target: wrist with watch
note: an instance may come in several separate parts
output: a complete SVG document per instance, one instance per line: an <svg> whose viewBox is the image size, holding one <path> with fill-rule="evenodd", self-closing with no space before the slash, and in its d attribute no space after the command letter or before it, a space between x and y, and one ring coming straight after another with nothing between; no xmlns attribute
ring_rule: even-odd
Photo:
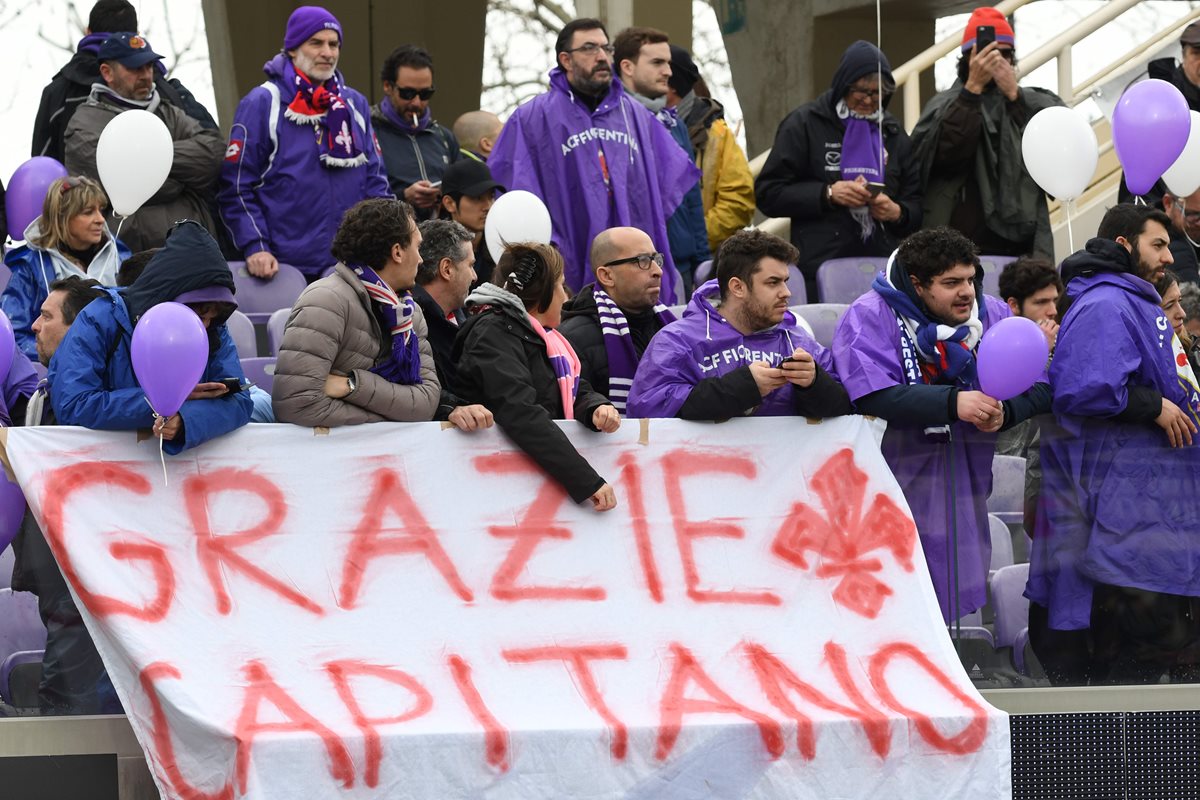
<svg viewBox="0 0 1200 800"><path fill-rule="evenodd" d="M357 382L353 372L352 372L346 376L347 378L348 389L347 396L355 392L357 388Z"/></svg>

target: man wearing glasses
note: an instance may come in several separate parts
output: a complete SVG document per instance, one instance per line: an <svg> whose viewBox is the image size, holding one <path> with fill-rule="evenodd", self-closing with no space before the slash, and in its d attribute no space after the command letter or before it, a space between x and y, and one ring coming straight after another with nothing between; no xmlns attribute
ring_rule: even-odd
<svg viewBox="0 0 1200 800"><path fill-rule="evenodd" d="M1178 277L1181 283L1200 283L1200 271L1197 266L1200 261L1200 189L1190 195L1181 197L1167 191L1162 200L1163 207L1171 221L1170 238L1170 250L1174 260L1172 269Z"/></svg>
<svg viewBox="0 0 1200 800"><path fill-rule="evenodd" d="M560 331L570 342L581 362L581 375L597 391L609 398L618 411L624 415L629 391L638 364L652 337L676 317L660 300L664 258L646 233L635 228L621 227L600 232L592 244L590 258L595 281L582 288L564 307Z"/></svg>
<svg viewBox="0 0 1200 800"><path fill-rule="evenodd" d="M557 65L550 73L550 90L518 107L506 123L488 160L494 180L513 190L528 190L544 200L553 221L553 242L564 255L566 284L574 291L588 281L589 245L607 228L629 226L645 231L655 243L668 241L666 221L701 174L652 113L628 97L619 81L613 81L612 47L601 21L581 18L565 25L556 42ZM669 252L664 257L662 291L673 303L679 278Z"/></svg>
<svg viewBox="0 0 1200 800"><path fill-rule="evenodd" d="M980 254L1017 256L1033 253L1053 259L1053 243L1045 195L1026 170L1022 154L1022 135L1027 122L1041 109L1064 104L1055 94L1043 89L1019 86L1013 29L1000 11L989 7L975 8L965 28L956 84L935 96L926 106L912 136L914 154L920 168L924 199L924 228L948 226L959 231L978 246Z"/></svg>
<svg viewBox="0 0 1200 800"><path fill-rule="evenodd" d="M395 49L382 64L381 77L385 97L372 110L372 118L392 191L413 206L420 221L436 217L441 191L442 175L448 165L459 159L459 144L452 131L432 119L430 101L435 92L432 59L427 51L417 45L405 44Z"/></svg>

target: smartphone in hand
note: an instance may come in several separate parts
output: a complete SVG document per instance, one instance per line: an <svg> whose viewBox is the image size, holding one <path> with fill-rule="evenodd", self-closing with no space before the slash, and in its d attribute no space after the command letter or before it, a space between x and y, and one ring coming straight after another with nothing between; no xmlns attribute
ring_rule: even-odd
<svg viewBox="0 0 1200 800"><path fill-rule="evenodd" d="M874 197L880 194L886 187L884 183L874 182L868 182L866 185L871 197Z"/></svg>
<svg viewBox="0 0 1200 800"><path fill-rule="evenodd" d="M976 27L976 35L975 52L980 53L986 47L996 41L995 27L990 25L982 25Z"/></svg>

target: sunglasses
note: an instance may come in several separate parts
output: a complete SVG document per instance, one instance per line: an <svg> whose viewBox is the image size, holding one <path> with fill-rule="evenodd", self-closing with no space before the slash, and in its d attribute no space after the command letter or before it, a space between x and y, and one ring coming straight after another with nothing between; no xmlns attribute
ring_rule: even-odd
<svg viewBox="0 0 1200 800"><path fill-rule="evenodd" d="M418 96L423 101L427 101L435 94L435 88L431 87L423 89L416 89L408 87L394 87L394 91L404 100L411 100Z"/></svg>
<svg viewBox="0 0 1200 800"><path fill-rule="evenodd" d="M656 253L644 253L629 257L611 261L601 265L607 267L625 264L632 264L636 263L641 270L648 270L652 263L661 268L664 262L664 257L662 253L654 252Z"/></svg>

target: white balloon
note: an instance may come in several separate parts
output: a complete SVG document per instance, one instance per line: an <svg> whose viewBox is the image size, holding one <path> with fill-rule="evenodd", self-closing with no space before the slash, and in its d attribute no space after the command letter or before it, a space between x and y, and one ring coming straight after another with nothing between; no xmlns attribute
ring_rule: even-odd
<svg viewBox="0 0 1200 800"><path fill-rule="evenodd" d="M485 223L485 241L493 260L498 263L506 245L519 242L534 242L550 244L552 235L552 224L549 211L541 199L533 193L522 190L514 190L501 195L490 208Z"/></svg>
<svg viewBox="0 0 1200 800"><path fill-rule="evenodd" d="M1072 200L1078 198L1091 182L1097 166L1099 150L1094 131L1084 116L1066 107L1051 107L1038 112L1027 124L1022 137L1022 153L1026 168L1033 179L1045 192L1059 200Z"/></svg>
<svg viewBox="0 0 1200 800"><path fill-rule="evenodd" d="M118 113L105 127L100 136L96 151L96 160L99 177L115 213L124 216L132 214L162 187L171 169L174 154L172 138L164 122L151 113L139 108Z"/></svg>
<svg viewBox="0 0 1200 800"><path fill-rule="evenodd" d="M1186 197L1200 189L1200 111L1189 111L1191 122L1190 132L1183 151L1173 165L1165 171L1162 177L1171 193L1178 197Z"/></svg>

